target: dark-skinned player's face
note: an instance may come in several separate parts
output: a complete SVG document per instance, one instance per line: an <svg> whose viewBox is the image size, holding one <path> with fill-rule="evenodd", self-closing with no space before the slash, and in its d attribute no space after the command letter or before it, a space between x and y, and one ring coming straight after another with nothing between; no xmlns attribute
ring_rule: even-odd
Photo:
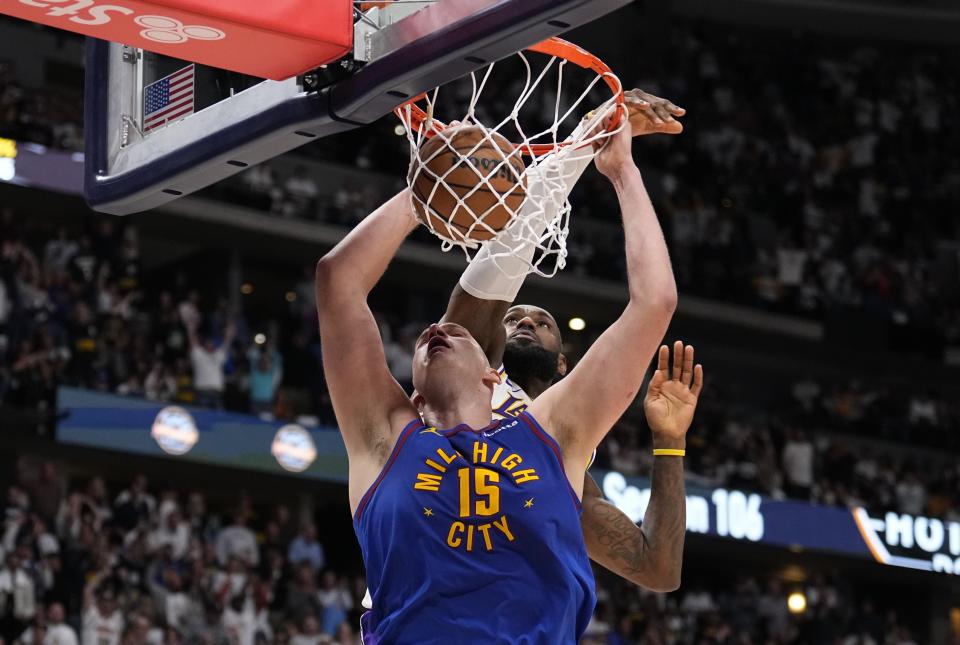
<svg viewBox="0 0 960 645"><path fill-rule="evenodd" d="M562 340L559 327L550 313L541 308L529 305L516 305L508 310L503 319L506 336L506 341L503 360L505 369L514 381L526 389L535 380L548 383L566 372L566 360L561 352Z"/></svg>
<svg viewBox="0 0 960 645"><path fill-rule="evenodd" d="M532 305L515 305L508 310L503 319L507 344L526 345L533 344L538 345L553 353L560 353L562 346L562 341L558 325L550 313L543 309Z"/></svg>

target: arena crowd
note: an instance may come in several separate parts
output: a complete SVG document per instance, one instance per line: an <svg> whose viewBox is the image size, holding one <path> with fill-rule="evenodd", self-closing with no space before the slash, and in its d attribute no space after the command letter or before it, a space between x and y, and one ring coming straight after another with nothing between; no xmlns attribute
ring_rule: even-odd
<svg viewBox="0 0 960 645"><path fill-rule="evenodd" d="M288 504L245 494L215 502L190 485L154 484L141 474L126 482L107 482L101 477L69 477L68 464L22 456L15 468L6 473L0 510L0 643L60 645L248 645L274 643L294 645L360 645L356 631L365 585L358 562L328 562L323 542L348 524L297 516ZM582 642L586 645L679 645L707 643L841 643L845 645L912 645L914 630L892 606L880 606L841 578L817 574L807 580L787 583L771 575L706 576L689 566L682 590L672 594L653 594L598 571L598 610ZM787 595L802 591L809 605L801 615L788 613Z"/></svg>

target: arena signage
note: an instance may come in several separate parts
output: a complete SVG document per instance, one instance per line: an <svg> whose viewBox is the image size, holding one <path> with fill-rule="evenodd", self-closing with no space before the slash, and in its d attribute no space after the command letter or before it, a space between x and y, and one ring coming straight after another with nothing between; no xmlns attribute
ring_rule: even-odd
<svg viewBox="0 0 960 645"><path fill-rule="evenodd" d="M875 560L890 565L956 575L960 575L960 523L943 521L939 519L888 512L881 517L871 517L865 508L855 508L852 512L862 536Z"/></svg>
<svg viewBox="0 0 960 645"><path fill-rule="evenodd" d="M194 421L189 412L181 407L169 406L159 412L152 426L151 435L162 450L168 454L178 456L188 453L195 445L199 439L199 434Z"/></svg>
<svg viewBox="0 0 960 645"><path fill-rule="evenodd" d="M263 421L255 416L187 406L171 406L134 397L127 397L62 386L58 391L58 409L61 414L56 431L56 440L61 443L114 451L132 455L142 455L284 475L295 474L300 477L333 482L346 482L347 464L345 449L336 428Z"/></svg>
<svg viewBox="0 0 960 645"><path fill-rule="evenodd" d="M56 433L58 442L122 452L275 473L294 473L310 479L346 483L347 461L342 439L336 428L265 422L253 416L184 406L172 408L146 400L66 387L58 389L59 420ZM803 551L808 550L873 560L883 565L943 574L960 575L960 523L898 513L870 514L864 509L821 506L797 501L770 498L748 491L702 486L688 481L686 498L687 530L692 534ZM650 480L595 468L591 470L606 497L634 521L641 522L650 500Z"/></svg>
<svg viewBox="0 0 960 645"><path fill-rule="evenodd" d="M340 58L352 50L352 3L333 3L328 11L302 15L309 3L249 3L241 6L219 0L6 0L0 3L0 13L80 34L214 67L236 71L263 78L282 80ZM263 51L270 51L272 56L263 56Z"/></svg>
<svg viewBox="0 0 960 645"><path fill-rule="evenodd" d="M36 188L68 194L82 195L83 179L83 154L51 150L39 144L0 138L0 182L8 182L19 186Z"/></svg>
<svg viewBox="0 0 960 645"><path fill-rule="evenodd" d="M688 485L686 501L687 531L693 533L796 549L820 551L871 559L885 565L960 576L960 523L904 514L892 513L871 516L866 509L829 507L787 500L779 500L744 491ZM636 523L642 521L650 496L649 480L642 478L628 478L616 471L594 471L605 496Z"/></svg>
<svg viewBox="0 0 960 645"><path fill-rule="evenodd" d="M0 138L0 181L11 181L16 175L17 142L9 139Z"/></svg>
<svg viewBox="0 0 960 645"><path fill-rule="evenodd" d="M764 519L761 509L761 499L760 495L734 490L716 489L707 494L689 494L686 499L687 531L706 534L713 533L719 536L760 542L764 536ZM603 476L603 494L635 522L641 521L651 496L649 487L639 488L628 483L621 473L613 471Z"/></svg>

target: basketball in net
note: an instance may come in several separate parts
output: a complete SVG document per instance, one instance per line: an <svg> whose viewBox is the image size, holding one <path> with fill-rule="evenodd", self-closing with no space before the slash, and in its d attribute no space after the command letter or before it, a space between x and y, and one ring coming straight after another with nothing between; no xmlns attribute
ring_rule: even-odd
<svg viewBox="0 0 960 645"><path fill-rule="evenodd" d="M408 182L412 192L414 210L419 220L444 238L459 242L489 240L505 228L519 211L526 196L525 165L518 150L505 137L494 132L487 136L481 127L465 125L446 129L420 145L418 151L419 163L411 165Z"/></svg>
<svg viewBox="0 0 960 645"><path fill-rule="evenodd" d="M512 277L534 272L549 278L565 266L570 207L567 197L574 180L604 144L625 122L624 94L619 80L602 61L574 44L554 37L447 85L417 97L396 108L409 142L411 154L407 177L414 212L421 223L443 241L442 249L461 247L469 258L480 252L490 258L503 273ZM442 112L457 119L450 127L437 116ZM501 74L491 81L495 65Z"/></svg>

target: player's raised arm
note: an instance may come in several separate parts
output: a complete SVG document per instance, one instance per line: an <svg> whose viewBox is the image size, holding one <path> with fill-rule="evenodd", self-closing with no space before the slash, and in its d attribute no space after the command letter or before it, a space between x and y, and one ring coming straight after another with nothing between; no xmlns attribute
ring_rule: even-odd
<svg viewBox="0 0 960 645"><path fill-rule="evenodd" d="M580 470L591 452L637 395L648 364L667 328L676 306L677 292L668 252L660 226L637 167L632 158L630 131L625 128L608 141L595 160L598 170L610 179L617 193L623 217L630 301L621 316L597 340L567 377L550 388L535 401L529 410L559 442L564 452L565 462ZM582 475L567 471L572 483L579 487Z"/></svg>
<svg viewBox="0 0 960 645"><path fill-rule="evenodd" d="M381 463L377 463L392 446L392 440L405 423L417 418L417 413L404 392L389 371L378 327L367 303L368 294L379 280L405 238L417 226L409 206L409 195L404 190L377 209L347 235L338 245L318 262L316 270L316 290L324 369L337 421L347 449L352 471L358 466L369 465L375 474ZM351 503L359 499L351 484Z"/></svg>
<svg viewBox="0 0 960 645"><path fill-rule="evenodd" d="M502 321L511 304L515 299L526 277L524 267L534 253L534 246L527 244L524 249L506 248L513 242L507 237L491 243L497 251L510 250L510 254L499 259L500 267L491 257L489 244L473 258L452 293L442 322L457 322L471 333L483 349L493 366L500 364L504 352L505 335ZM658 133L675 135L682 132L683 126L679 119L686 111L667 100L637 88L624 92L631 133L634 137ZM567 197L595 156L586 150L581 153L574 151L564 160L560 178ZM532 225L540 231L546 230L547 222L555 214L549 209L533 215L544 221ZM537 193L536 182L543 181L532 172L528 179L530 193Z"/></svg>
<svg viewBox="0 0 960 645"><path fill-rule="evenodd" d="M685 490L683 458L676 454L664 454L655 458L651 475L651 492L642 525L638 526L613 504L604 498L598 486L589 476L585 479L581 520L584 537L591 559L634 583L656 591L666 592L675 590L680 586L685 530ZM676 340L673 347L672 369L667 345L660 346L657 368L649 383L643 405L646 418L651 431L654 446L672 445L675 449L682 445L693 418L703 384L703 367L694 363L694 347Z"/></svg>

